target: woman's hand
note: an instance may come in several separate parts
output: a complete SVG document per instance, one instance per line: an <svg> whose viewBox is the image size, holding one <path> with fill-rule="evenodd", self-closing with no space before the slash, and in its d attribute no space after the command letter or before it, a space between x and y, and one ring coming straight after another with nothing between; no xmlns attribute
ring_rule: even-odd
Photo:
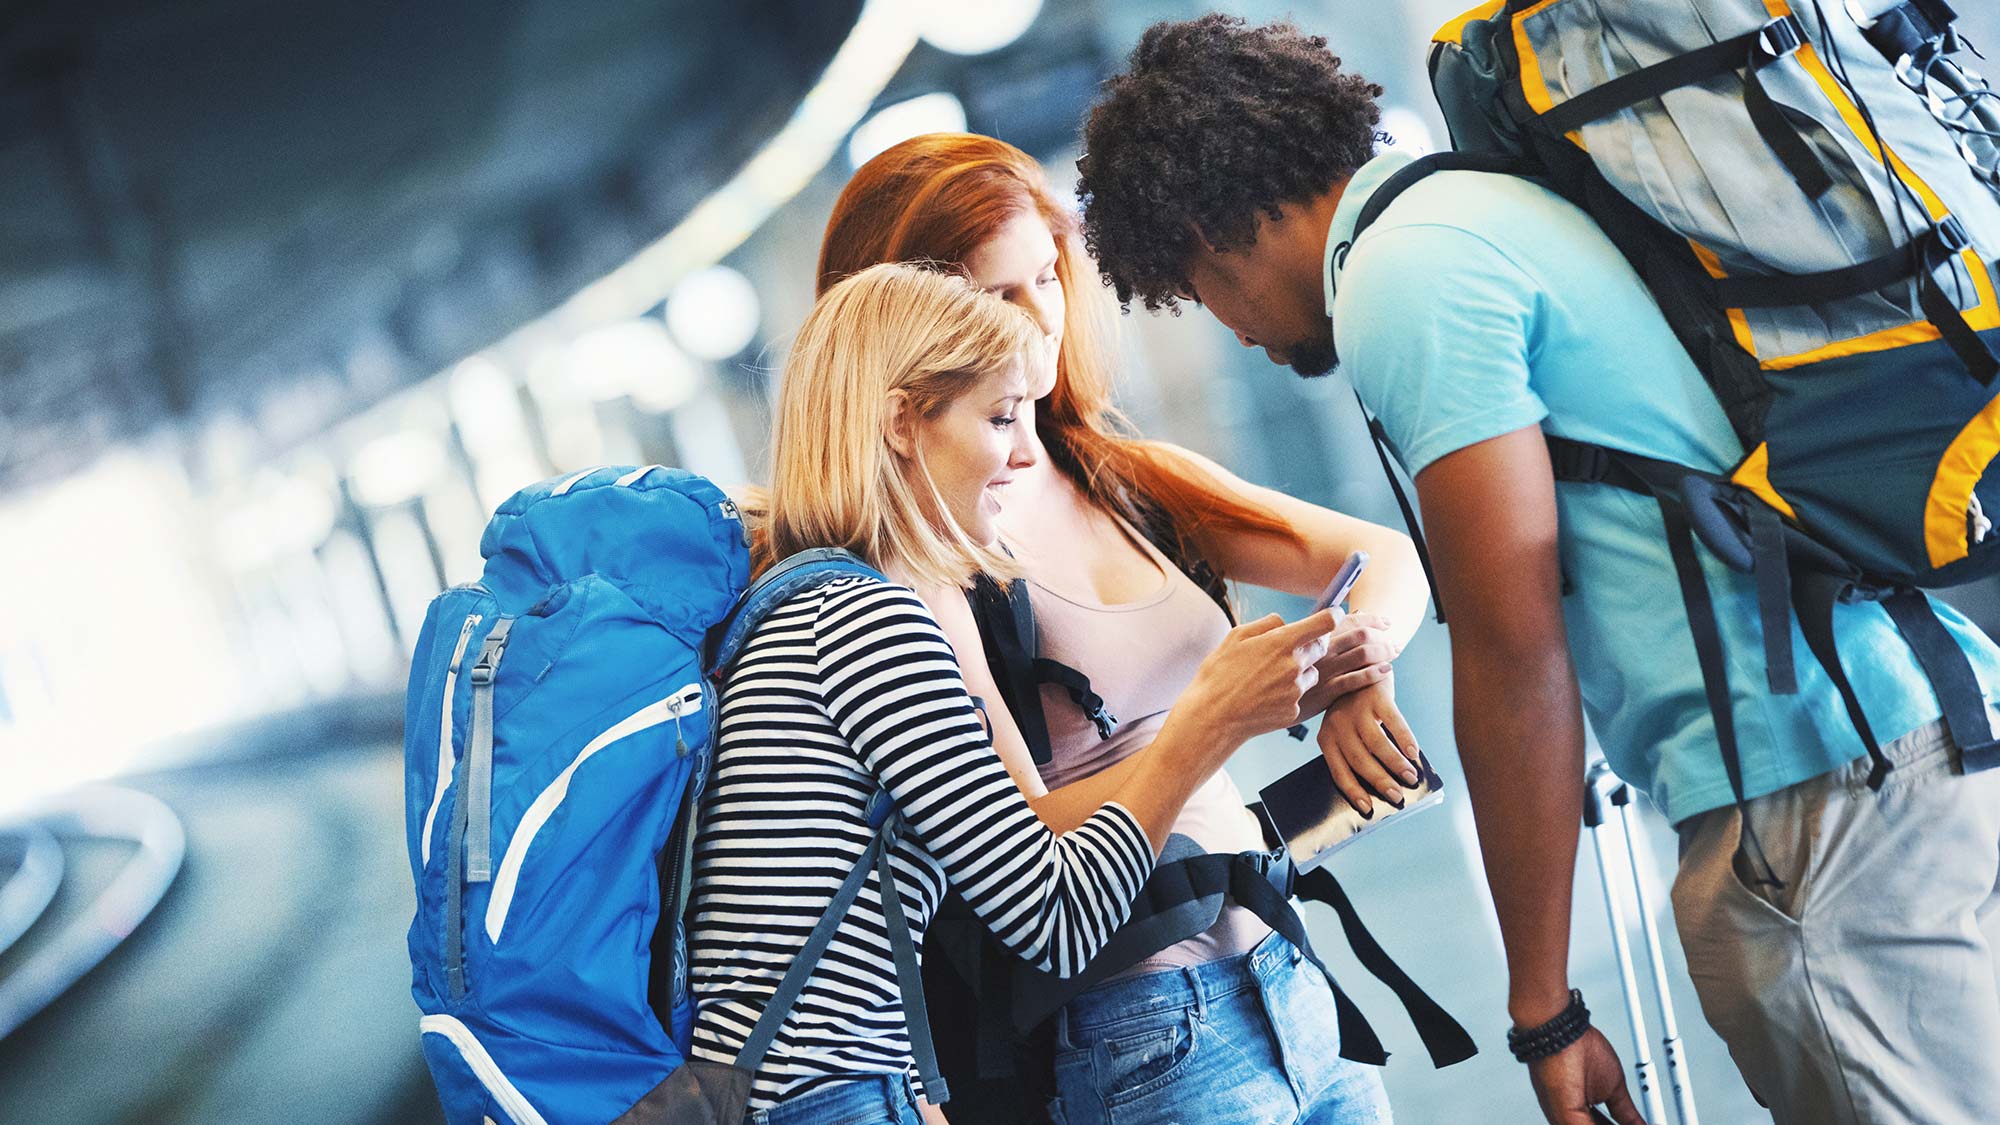
<svg viewBox="0 0 2000 1125"><path fill-rule="evenodd" d="M1408 791L1404 785L1415 786L1419 776L1415 764L1420 753L1414 736L1394 702L1393 678L1386 677L1336 700L1324 715L1318 734L1318 744L1330 767L1336 786L1357 811L1371 816L1373 805L1370 790L1400 809Z"/></svg>
<svg viewBox="0 0 2000 1125"><path fill-rule="evenodd" d="M1203 732L1187 742L1205 747L1198 768L1215 769L1249 737L1294 725L1304 713L1300 703L1319 681L1318 663L1325 657L1334 625L1331 611L1323 611L1288 625L1276 613L1233 628L1201 665L1191 683L1176 702L1167 721L1176 725L1199 724Z"/></svg>
<svg viewBox="0 0 2000 1125"><path fill-rule="evenodd" d="M1341 698L1390 678L1392 661L1403 651L1391 633L1392 623L1385 617L1367 611L1344 615L1336 628L1325 654L1317 664L1318 683L1302 702L1302 713L1309 715L1319 713Z"/></svg>

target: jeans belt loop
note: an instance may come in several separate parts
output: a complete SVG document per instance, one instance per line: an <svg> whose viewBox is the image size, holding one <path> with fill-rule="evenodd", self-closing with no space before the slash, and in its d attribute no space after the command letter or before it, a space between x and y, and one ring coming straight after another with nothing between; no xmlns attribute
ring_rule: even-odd
<svg viewBox="0 0 2000 1125"><path fill-rule="evenodd" d="M1194 1012L1197 1022L1205 1021L1206 1013L1207 990L1204 978L1198 966L1184 966L1183 970L1194 998Z"/></svg>

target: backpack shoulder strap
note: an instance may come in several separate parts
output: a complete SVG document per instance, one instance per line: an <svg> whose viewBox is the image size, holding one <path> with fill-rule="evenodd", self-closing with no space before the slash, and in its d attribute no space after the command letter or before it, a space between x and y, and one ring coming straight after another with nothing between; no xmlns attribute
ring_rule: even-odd
<svg viewBox="0 0 2000 1125"><path fill-rule="evenodd" d="M1388 1054L1369 1022L1317 955L1291 899L1294 894L1328 903L1340 917L1344 932L1363 966L1397 993L1438 1068L1470 1058L1477 1050L1468 1033L1439 1005L1420 989L1377 943L1331 876L1299 875L1281 844L1265 852L1207 853L1187 836L1169 835L1153 873L1134 904L1132 915L1081 974L1064 980L1016 963L1011 981L1013 1024L1018 1030L1036 1026L1080 993L1167 947L1212 928L1226 901L1244 907L1293 945L1329 982L1341 1031L1342 1057L1379 1066Z"/></svg>
<svg viewBox="0 0 2000 1125"><path fill-rule="evenodd" d="M863 888L870 870L877 872L887 928L914 1059L927 1101L942 1105L950 1095L938 1067L924 1002L920 964L895 880L890 855L902 827L887 790L877 790L865 814L874 837L841 884L772 995L744 1043L734 1065L754 1077L810 977Z"/></svg>
<svg viewBox="0 0 2000 1125"><path fill-rule="evenodd" d="M727 616L711 631L706 641L703 665L709 675L718 676L733 663L747 638L770 611L796 595L844 576L859 575L887 582L885 575L843 548L816 548L796 553L771 567L745 590Z"/></svg>
<svg viewBox="0 0 2000 1125"><path fill-rule="evenodd" d="M1034 763L1041 766L1052 760L1052 747L1040 699L1035 663L1039 649L1034 618L1025 581L1016 580L1005 587L981 573L966 593L988 664L1003 703L1027 745Z"/></svg>
<svg viewBox="0 0 2000 1125"><path fill-rule="evenodd" d="M1429 176L1441 171L1470 171L1528 177L1534 169L1519 157L1499 153L1446 151L1418 157L1384 181L1366 201L1346 242L1330 248L1327 266L1329 271L1340 268L1354 242L1408 189ZM1442 625L1447 619L1436 581L1426 539L1414 508L1392 464L1386 430L1357 392L1356 400L1382 468L1415 547L1430 590L1435 618Z"/></svg>
<svg viewBox="0 0 2000 1125"><path fill-rule="evenodd" d="M1119 722L1093 690L1087 674L1041 654L1028 582L1016 579L1004 589L991 579L980 574L966 595L980 633L983 648L1004 704L1028 746L1034 763L1041 766L1052 760L1052 744L1041 702L1040 686L1045 683L1060 686L1094 724L1100 738L1109 738Z"/></svg>
<svg viewBox="0 0 2000 1125"><path fill-rule="evenodd" d="M1451 171L1466 171L1523 176L1532 175L1532 167L1519 157L1501 153L1444 151L1418 157L1393 174L1376 189L1362 208L1349 239L1350 244L1375 222L1399 196L1419 182L1438 172Z"/></svg>

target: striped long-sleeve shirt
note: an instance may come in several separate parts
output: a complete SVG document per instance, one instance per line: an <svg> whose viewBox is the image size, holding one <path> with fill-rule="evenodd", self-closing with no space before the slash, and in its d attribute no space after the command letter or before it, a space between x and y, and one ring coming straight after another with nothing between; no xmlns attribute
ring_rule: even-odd
<svg viewBox="0 0 2000 1125"><path fill-rule="evenodd" d="M1012 953L1065 976L1081 969L1126 916L1154 861L1150 844L1132 812L1111 802L1074 830L1058 836L1038 819L993 751L964 686L951 649L921 601L903 587L855 577L800 594L773 611L745 645L723 691L720 738L696 847L690 937L692 984L699 1005L692 1048L697 1057L731 1064L805 939L872 838L865 821L865 805L879 785L886 788L908 824L892 855L903 909L918 942L948 882ZM908 1071L911 1055L877 875L871 874L758 1071L751 1103L757 1107L843 1077Z"/></svg>

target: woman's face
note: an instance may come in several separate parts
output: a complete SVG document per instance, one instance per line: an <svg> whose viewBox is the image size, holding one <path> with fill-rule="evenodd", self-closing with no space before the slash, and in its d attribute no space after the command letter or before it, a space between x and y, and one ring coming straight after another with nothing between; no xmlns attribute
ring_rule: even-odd
<svg viewBox="0 0 2000 1125"><path fill-rule="evenodd" d="M1034 463L1032 411L1022 409L1029 392L1022 363L1014 363L1006 370L985 376L935 416L916 420L914 446L948 511L969 538L987 547L998 541L1002 490L1016 471Z"/></svg>
<svg viewBox="0 0 2000 1125"><path fill-rule="evenodd" d="M1017 213L990 238L976 246L962 263L975 284L1028 311L1051 341L1052 348L1059 347L1066 322L1066 294L1056 272L1056 242L1046 223L1032 209ZM1028 387L1029 400L1041 399L1053 389L1055 374L1052 366L1039 384Z"/></svg>

